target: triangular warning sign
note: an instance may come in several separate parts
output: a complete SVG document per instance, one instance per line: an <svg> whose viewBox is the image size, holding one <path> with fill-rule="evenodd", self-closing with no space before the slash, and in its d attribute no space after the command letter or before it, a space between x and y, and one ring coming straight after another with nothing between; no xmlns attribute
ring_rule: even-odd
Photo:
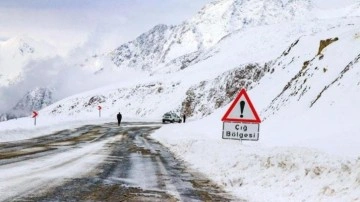
<svg viewBox="0 0 360 202"><path fill-rule="evenodd" d="M225 114L222 119L223 122L235 122L254 123L260 123L261 121L254 107L247 94L245 89L242 89L233 102L230 107Z"/></svg>

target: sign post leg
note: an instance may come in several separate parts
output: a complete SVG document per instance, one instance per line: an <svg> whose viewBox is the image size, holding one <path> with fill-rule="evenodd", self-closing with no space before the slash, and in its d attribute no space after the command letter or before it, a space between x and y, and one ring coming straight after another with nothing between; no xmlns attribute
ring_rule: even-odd
<svg viewBox="0 0 360 202"><path fill-rule="evenodd" d="M34 119L34 126L36 126L36 116Z"/></svg>

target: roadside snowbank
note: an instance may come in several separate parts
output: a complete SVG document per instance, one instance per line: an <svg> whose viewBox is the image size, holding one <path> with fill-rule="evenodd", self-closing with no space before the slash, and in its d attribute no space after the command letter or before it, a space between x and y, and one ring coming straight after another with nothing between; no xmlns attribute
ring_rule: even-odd
<svg viewBox="0 0 360 202"><path fill-rule="evenodd" d="M314 147L311 142L299 144L302 146L296 146L296 141L303 139L311 138L311 134L301 136L301 130L290 129L293 125L283 126L294 139L292 144L285 146L288 139L277 138L277 134L269 132L276 130L277 125L267 121L262 123L260 131L260 140L256 142L243 142L232 140L225 140L221 139L222 122L220 120L225 110L224 108L199 121L164 126L153 134L153 138L158 140L166 146L178 157L189 163L190 167L203 173L239 198L251 201L360 201L360 158L354 158L356 151L353 146L345 153L353 157L336 155L336 151L327 146L328 142L319 140ZM334 147L338 148L346 141L341 141L336 144L332 143ZM352 146L351 141L347 145ZM273 138L273 141L266 141Z"/></svg>

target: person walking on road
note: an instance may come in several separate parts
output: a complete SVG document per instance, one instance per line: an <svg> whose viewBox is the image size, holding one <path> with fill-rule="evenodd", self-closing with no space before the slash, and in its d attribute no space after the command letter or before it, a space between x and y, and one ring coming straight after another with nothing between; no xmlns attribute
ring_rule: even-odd
<svg viewBox="0 0 360 202"><path fill-rule="evenodd" d="M183 123L185 123L186 119L186 115L184 113L183 115Z"/></svg>
<svg viewBox="0 0 360 202"><path fill-rule="evenodd" d="M120 126L121 121L122 117L121 113L120 112L117 114L118 126Z"/></svg>

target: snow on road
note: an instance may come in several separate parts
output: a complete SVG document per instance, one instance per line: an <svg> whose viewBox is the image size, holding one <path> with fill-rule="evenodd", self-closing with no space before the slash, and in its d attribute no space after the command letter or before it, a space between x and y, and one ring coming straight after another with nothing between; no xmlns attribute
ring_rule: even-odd
<svg viewBox="0 0 360 202"><path fill-rule="evenodd" d="M167 124L155 132L152 137L167 146L177 157L186 161L190 167L204 174L238 197L252 201L360 201L360 159L341 155L337 155L314 148L297 146L277 146L272 142L264 141L270 122L261 123L259 142L243 142L221 139L221 123L220 119L225 109L219 109L212 115L201 120L188 122L184 124ZM45 184L50 187L55 184L72 177L87 173L89 168L93 167L103 159L101 152L105 142L100 142L95 148L86 147L74 150L70 153L59 154L49 157L43 158L39 165L33 160L8 165L0 166L0 182L6 182L0 184L0 200L16 196L20 193L32 192ZM20 133L22 138L34 136L37 132L35 128L20 129L15 129ZM61 123L53 126L49 122L47 127L42 125L44 132L57 130ZM151 185L136 178L139 184ZM105 120L94 120L91 122L99 124ZM318 147L328 144L325 142L318 142ZM86 122L73 122L74 126ZM288 141L279 139L276 141L281 145L281 141ZM66 164L71 159L76 160L72 163ZM49 166L54 163L61 166ZM41 169L41 172L36 172L35 169ZM76 159L84 154L84 158ZM64 122L62 127L67 127Z"/></svg>
<svg viewBox="0 0 360 202"><path fill-rule="evenodd" d="M106 150L104 150L105 144L111 140L105 140L103 141L97 142L86 145L80 148L76 148L62 153L57 153L52 155L23 161L9 164L1 165L0 168L0 201L12 199L28 194L32 194L38 190L45 190L66 181L66 179L77 177L80 177L90 172L100 163L106 158Z"/></svg>

